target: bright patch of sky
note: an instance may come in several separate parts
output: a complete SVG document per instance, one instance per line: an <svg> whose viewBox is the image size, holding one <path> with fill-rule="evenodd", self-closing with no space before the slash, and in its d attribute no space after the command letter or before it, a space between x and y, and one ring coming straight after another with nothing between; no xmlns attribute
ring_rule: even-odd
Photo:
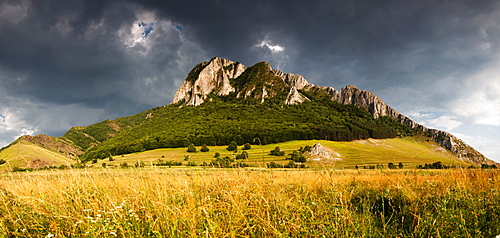
<svg viewBox="0 0 500 238"><path fill-rule="evenodd" d="M142 22L138 23L139 28L140 27L143 28L143 32L140 34L145 38L147 38L149 35L153 30L154 29L153 26L157 24L155 23L147 23Z"/></svg>

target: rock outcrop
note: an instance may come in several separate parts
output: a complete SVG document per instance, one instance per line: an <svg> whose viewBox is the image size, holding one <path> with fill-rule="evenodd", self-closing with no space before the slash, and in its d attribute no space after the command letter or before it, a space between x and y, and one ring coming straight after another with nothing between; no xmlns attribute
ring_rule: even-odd
<svg viewBox="0 0 500 238"><path fill-rule="evenodd" d="M196 106L202 104L210 93L217 95L227 95L235 91L237 98L252 98L257 99L262 103L267 99L282 94L287 95L284 104L297 104L310 100L300 91L316 92L320 91L335 101L343 104L352 105L366 110L372 114L375 119L384 116L391 117L403 124L421 131L427 134L431 140L454 153L459 159L479 165L484 164L495 164L495 162L488 159L483 155L459 139L449 133L434 129L430 129L417 123L393 109L377 96L370 92L361 90L351 85L346 86L339 91L331 87L311 85L303 76L275 70L266 62L261 62L249 68L239 63L215 57L209 62L204 62L197 65L190 73L175 95L173 104L183 100L188 105Z"/></svg>
<svg viewBox="0 0 500 238"><path fill-rule="evenodd" d="M322 145L319 143L317 143L311 147L310 151L306 152L305 155L309 157L309 159L316 161L325 160L340 160L342 156L338 153L332 150L326 148Z"/></svg>
<svg viewBox="0 0 500 238"><path fill-rule="evenodd" d="M240 63L216 57L207 62L204 62L197 65L188 75L186 79L177 91L174 97L173 103L177 103L183 100L188 105L193 106L197 106L204 103L210 93L221 96L225 96L235 91L237 98L247 98L252 97L260 100L260 102L264 102L266 98L274 97L281 91L286 91L288 94L285 104L292 104L302 103L308 99L298 91L309 85L308 81L300 75L288 73L286 74L278 70L273 70L268 62L261 62L251 67L259 68L256 73L254 69L247 71L247 67ZM250 79L255 74L265 74L268 81L254 84L248 82L256 79ZM232 83L231 81L241 76L245 78ZM281 84L279 88L276 84Z"/></svg>
<svg viewBox="0 0 500 238"><path fill-rule="evenodd" d="M235 88L231 85L230 80L232 78L236 78L242 74L246 69L246 67L240 63L216 57L209 62L204 62L197 65L190 73L188 77L177 91L174 97L173 103L176 103L184 99L187 105L196 106L202 104L205 100L208 94L213 93L217 95L227 95L231 92L235 92Z"/></svg>

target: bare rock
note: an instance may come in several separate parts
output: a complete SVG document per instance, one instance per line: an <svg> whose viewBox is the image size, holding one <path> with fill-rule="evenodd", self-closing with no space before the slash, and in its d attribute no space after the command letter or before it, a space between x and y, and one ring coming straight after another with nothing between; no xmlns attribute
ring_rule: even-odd
<svg viewBox="0 0 500 238"><path fill-rule="evenodd" d="M341 155L337 152L326 148L319 143L316 143L315 145L311 147L310 151L305 153L305 155L309 157L309 159L317 161L324 160L339 160L341 159Z"/></svg>

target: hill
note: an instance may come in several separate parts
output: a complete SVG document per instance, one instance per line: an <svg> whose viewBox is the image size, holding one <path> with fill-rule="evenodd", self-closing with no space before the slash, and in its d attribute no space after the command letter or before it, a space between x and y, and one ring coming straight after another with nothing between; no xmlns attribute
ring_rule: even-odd
<svg viewBox="0 0 500 238"><path fill-rule="evenodd" d="M113 156L145 151L160 148L186 147L191 144L217 146L227 145L234 140L240 145L244 143L261 144L277 143L296 140L319 140L346 141L402 137L414 135L426 138L452 153L457 161L463 161L477 165L495 163L462 141L447 132L427 128L414 122L407 117L399 113L373 94L350 85L343 88L339 91L333 88L313 85L301 76L272 69L268 62L260 62L248 68L240 63L215 57L208 62L203 62L194 67L176 93L172 104L147 110L132 116L103 121L86 127L74 127L59 138L43 136L26 137L11 143L10 147L22 141L28 141L49 151L60 154L69 159L77 159L84 162L104 159ZM4 153L5 148L0 151L0 155Z"/></svg>
<svg viewBox="0 0 500 238"><path fill-rule="evenodd" d="M0 166L0 171L11 170L16 167L21 168L26 168L39 169L39 168L55 166L57 167L63 165L68 166L74 163L74 160L67 157L62 153L52 151L41 146L30 142L24 139L20 139L14 144L4 149L0 153L0 159L6 162Z"/></svg>

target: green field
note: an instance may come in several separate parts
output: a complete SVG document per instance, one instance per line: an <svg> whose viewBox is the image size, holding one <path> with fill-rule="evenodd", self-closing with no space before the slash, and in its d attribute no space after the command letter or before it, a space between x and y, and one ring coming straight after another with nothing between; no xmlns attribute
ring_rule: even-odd
<svg viewBox="0 0 500 238"><path fill-rule="evenodd" d="M240 161L256 167L263 167L264 164L271 162L285 164L290 161L285 159L289 154L298 149L307 145L312 146L316 143L320 143L325 147L340 154L341 159L323 159L319 161L315 161L309 160L306 164L312 168L354 168L357 164L359 167L379 164L385 166L391 162L395 164L402 163L409 168L414 168L418 165L428 163L430 164L439 161L448 165L454 165L469 166L470 164L458 161L452 153L443 149L434 142L426 141L424 137L405 137L403 138L362 140L347 142L341 142L317 140L293 141L275 144L262 145L252 145L252 149L248 150L249 159ZM234 157L242 152L240 145L236 153L226 150L227 146L209 146L210 152L199 152L200 147L196 147L198 152L193 153L188 153L186 148L173 148L159 149L113 157L114 161L102 160L92 166L101 166L102 162L108 165L117 166L124 163L132 166L137 162L143 162L146 166L150 166L158 160L182 162L186 165L188 161L184 160L185 156L190 156L189 160L199 165L204 162L208 163L213 160L215 153L219 153L222 157L227 156ZM273 156L268 153L278 145L281 150L286 152L286 156Z"/></svg>

